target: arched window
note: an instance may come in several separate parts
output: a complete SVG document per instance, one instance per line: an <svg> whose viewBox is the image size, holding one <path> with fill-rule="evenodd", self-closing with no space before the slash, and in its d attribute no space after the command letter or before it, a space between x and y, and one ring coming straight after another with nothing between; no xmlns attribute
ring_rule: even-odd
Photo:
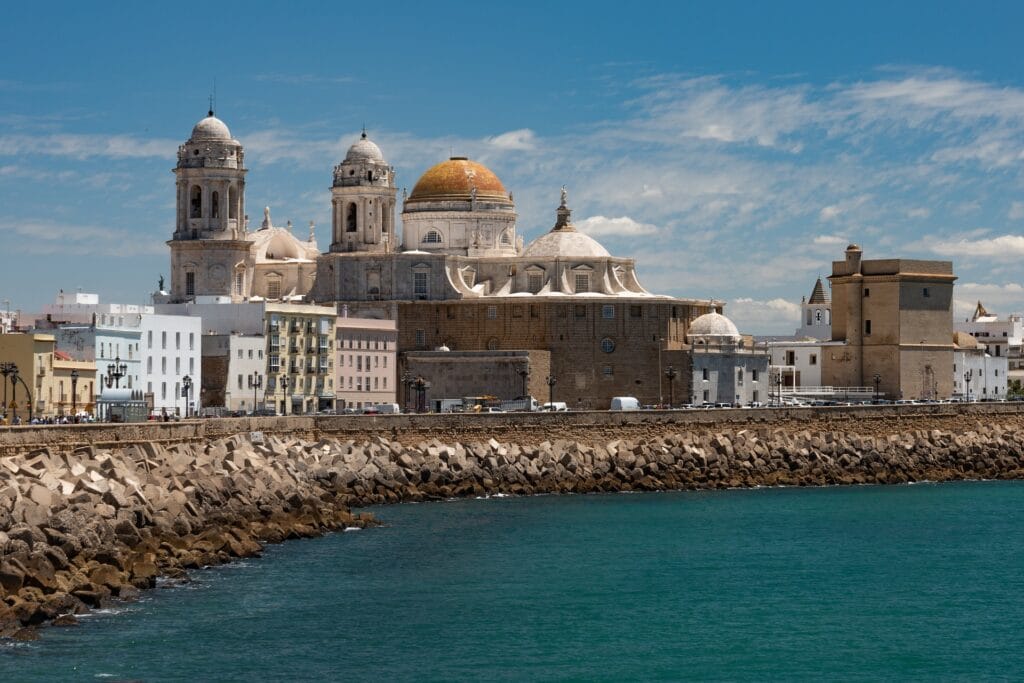
<svg viewBox="0 0 1024 683"><path fill-rule="evenodd" d="M229 187L228 196L229 208L228 206L229 216L228 214L229 219L237 219L238 215L238 193L236 187L233 185Z"/></svg>
<svg viewBox="0 0 1024 683"><path fill-rule="evenodd" d="M373 175L372 171L367 171L367 179L368 181L372 181L373 179Z"/></svg>
<svg viewBox="0 0 1024 683"><path fill-rule="evenodd" d="M190 192L190 218L201 218L202 214L202 189L197 185L192 185Z"/></svg>
<svg viewBox="0 0 1024 683"><path fill-rule="evenodd" d="M219 192L214 191L211 197L211 218L220 218L220 210L219 205L220 201Z"/></svg>
<svg viewBox="0 0 1024 683"><path fill-rule="evenodd" d="M348 204L346 226L346 232L355 232L357 228L357 208L355 203Z"/></svg>
<svg viewBox="0 0 1024 683"><path fill-rule="evenodd" d="M439 232L435 230L429 230L424 236L422 241L423 243L438 244L442 242L442 238Z"/></svg>
<svg viewBox="0 0 1024 683"><path fill-rule="evenodd" d="M500 240L501 245L507 246L512 244L510 233L507 231L502 233Z"/></svg>

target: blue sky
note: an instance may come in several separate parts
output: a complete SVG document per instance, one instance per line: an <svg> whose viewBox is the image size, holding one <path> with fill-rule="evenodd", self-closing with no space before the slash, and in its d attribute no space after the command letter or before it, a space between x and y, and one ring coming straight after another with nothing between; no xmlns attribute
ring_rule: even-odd
<svg viewBox="0 0 1024 683"><path fill-rule="evenodd" d="M561 184L568 185L577 223L615 254L636 256L642 282L653 292L727 300L726 312L748 333L787 333L796 327L796 305L851 240L872 257L952 258L958 277L957 316L979 298L1000 314L1024 310L1021 261L1024 253L1024 89L1019 41L1024 5L1009 3L660 3L326 3L110 4L57 3L8 7L0 32L5 54L0 67L0 293L15 308L37 310L61 289L98 291L105 301L144 302L170 261L165 241L172 231L175 151L204 112L215 82L218 114L247 149L247 207L257 223L261 207L270 204L276 223L328 225L330 172L365 124L409 190L424 170L454 151L487 163L514 194L526 241L551 228Z"/></svg>

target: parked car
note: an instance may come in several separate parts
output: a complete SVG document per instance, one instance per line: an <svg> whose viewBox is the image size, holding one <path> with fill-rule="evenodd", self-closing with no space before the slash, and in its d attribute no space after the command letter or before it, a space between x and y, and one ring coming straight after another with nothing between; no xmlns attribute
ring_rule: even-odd
<svg viewBox="0 0 1024 683"><path fill-rule="evenodd" d="M568 411L567 403L563 402L559 402L547 402L542 405L540 409L541 411L556 412L564 412Z"/></svg>
<svg viewBox="0 0 1024 683"><path fill-rule="evenodd" d="M634 397L622 396L620 397L613 397L611 400L610 411L635 411L640 409L640 402Z"/></svg>

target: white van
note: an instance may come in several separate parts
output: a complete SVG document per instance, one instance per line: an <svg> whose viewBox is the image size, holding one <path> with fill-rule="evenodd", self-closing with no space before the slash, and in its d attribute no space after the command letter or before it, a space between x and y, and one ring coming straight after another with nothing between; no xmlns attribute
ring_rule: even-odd
<svg viewBox="0 0 1024 683"><path fill-rule="evenodd" d="M611 400L610 411L636 411L640 409L640 405L638 399L633 397L623 396L625 397L613 397Z"/></svg>
<svg viewBox="0 0 1024 683"><path fill-rule="evenodd" d="M540 408L541 411L554 412L567 412L568 410L567 404L564 402L545 402Z"/></svg>
<svg viewBox="0 0 1024 683"><path fill-rule="evenodd" d="M378 414L401 414L400 406L396 403L380 403L373 406L376 410Z"/></svg>

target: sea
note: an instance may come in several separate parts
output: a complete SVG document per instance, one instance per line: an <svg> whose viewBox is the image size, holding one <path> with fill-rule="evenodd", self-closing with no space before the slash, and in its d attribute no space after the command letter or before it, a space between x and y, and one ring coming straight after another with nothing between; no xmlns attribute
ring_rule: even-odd
<svg viewBox="0 0 1024 683"><path fill-rule="evenodd" d="M351 681L918 680L1019 680L1024 677L1024 482L969 482L913 485L486 498L371 508L385 526L270 546L262 557L195 572L190 583L148 591L141 600L84 616L77 627L47 628L37 642L0 644L0 681Z"/></svg>

